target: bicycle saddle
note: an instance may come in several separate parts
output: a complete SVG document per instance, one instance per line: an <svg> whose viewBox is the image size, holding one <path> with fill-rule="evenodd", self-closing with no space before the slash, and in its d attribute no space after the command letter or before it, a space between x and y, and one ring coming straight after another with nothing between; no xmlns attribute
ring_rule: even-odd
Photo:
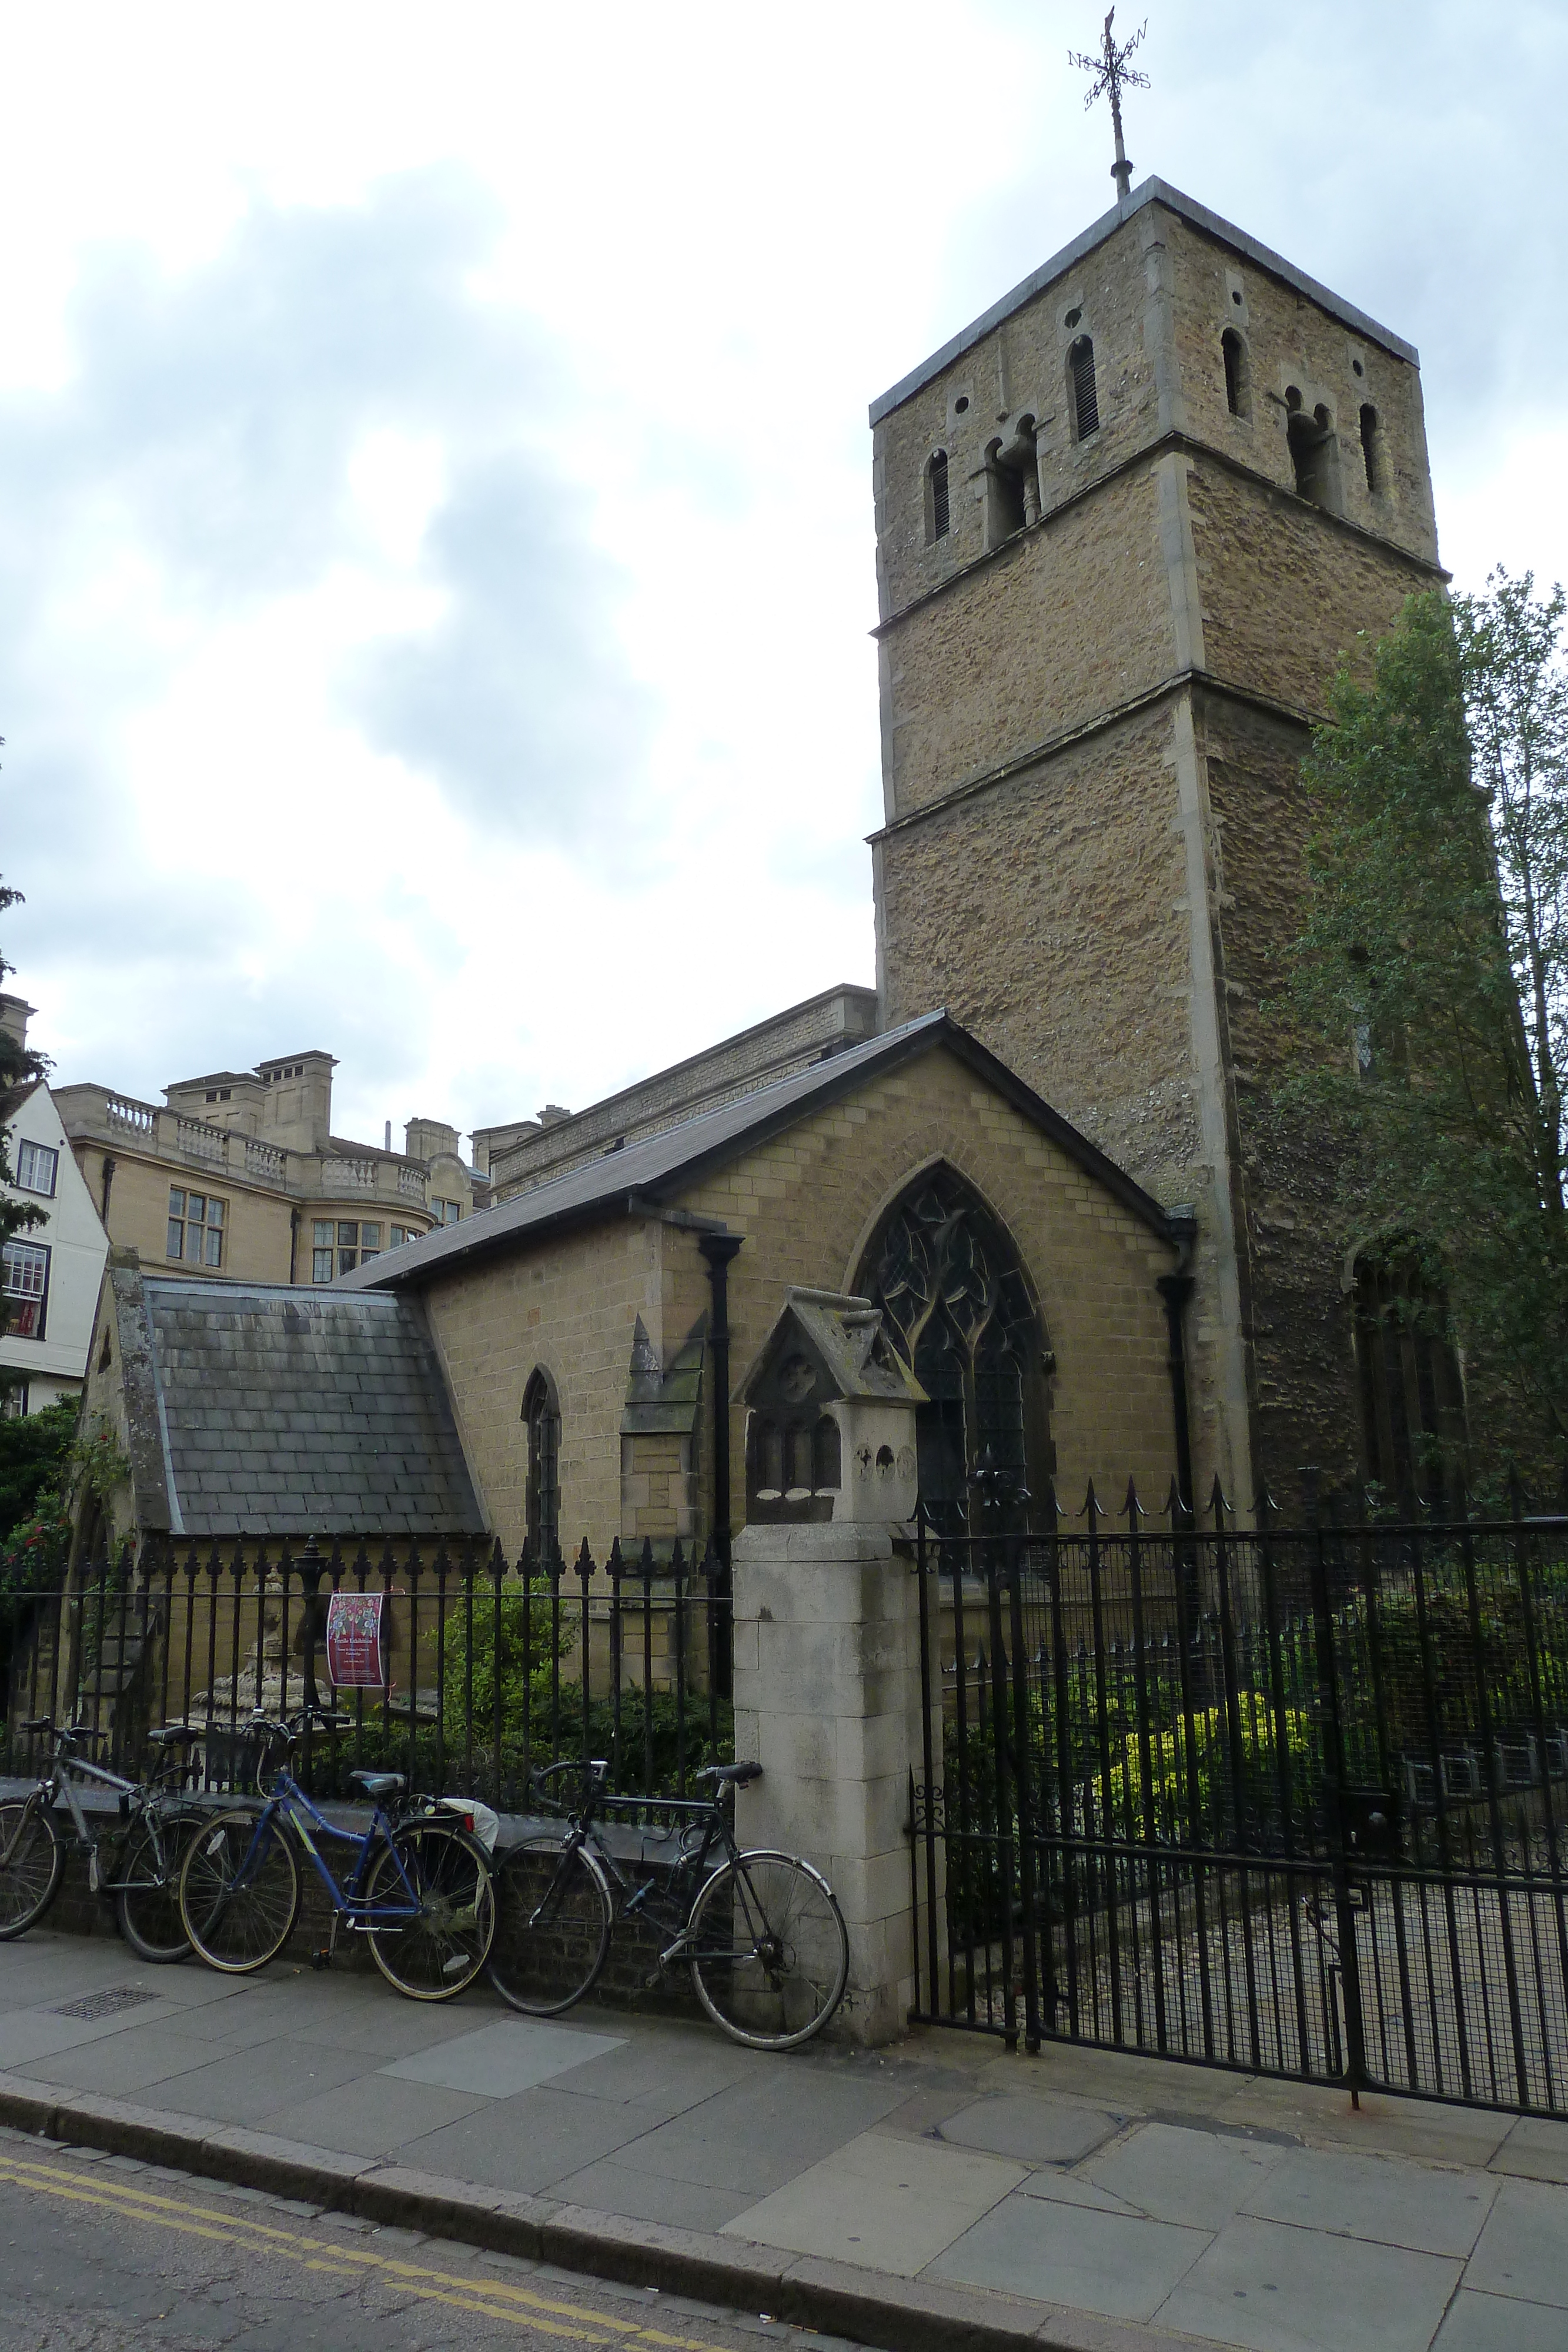
<svg viewBox="0 0 1568 2352"><path fill-rule="evenodd" d="M404 1775L363 1769L350 1771L348 1777L362 1786L367 1795L375 1800L402 1789L405 1785Z"/></svg>
<svg viewBox="0 0 1568 2352"><path fill-rule="evenodd" d="M149 1730L146 1736L150 1743L163 1745L188 1744L198 1740L204 1736L199 1729L186 1725L168 1725Z"/></svg>
<svg viewBox="0 0 1568 2352"><path fill-rule="evenodd" d="M695 1777L699 1781L711 1780L721 1784L747 1785L762 1776L763 1769L760 1764L753 1761L745 1761L726 1765L714 1765L699 1770Z"/></svg>

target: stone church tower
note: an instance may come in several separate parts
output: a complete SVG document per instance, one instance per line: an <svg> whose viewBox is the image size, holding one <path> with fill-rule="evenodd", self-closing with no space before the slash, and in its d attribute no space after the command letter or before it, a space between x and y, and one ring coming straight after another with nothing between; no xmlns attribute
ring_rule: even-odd
<svg viewBox="0 0 1568 2352"><path fill-rule="evenodd" d="M1244 1517L1262 1483L1289 1508L1307 1465L1343 1477L1364 1464L1354 1273L1331 1213L1334 1178L1312 1134L1281 1132L1266 1100L1282 1050L1270 1004L1301 908L1304 819L1298 769L1339 656L1385 634L1407 595L1440 582L1416 352L1410 345L1186 196L1150 179L873 404L884 824L873 837L882 1023L944 1006L1166 1204L1191 1203L1197 1232L1186 1333L1196 1486L1201 1497L1217 1472Z"/></svg>

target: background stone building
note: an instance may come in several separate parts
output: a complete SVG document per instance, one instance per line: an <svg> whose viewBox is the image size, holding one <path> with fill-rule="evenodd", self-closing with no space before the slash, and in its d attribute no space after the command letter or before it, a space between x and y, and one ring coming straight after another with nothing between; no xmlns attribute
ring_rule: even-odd
<svg viewBox="0 0 1568 2352"><path fill-rule="evenodd" d="M1440 582L1416 353L1408 343L1190 199L1150 179L873 404L885 824L873 838L881 1018L892 1024L940 1003L1165 1202L1191 1203L1197 1220L1191 1346L1198 1491L1217 1474L1244 1511L1262 1482L1290 1506L1303 1465L1350 1476L1363 1457L1365 1398L1357 1395L1353 1271L1333 1209L1334 1174L1311 1135L1283 1129L1266 1104L1289 1045L1270 1006L1301 906L1305 824L1298 767L1338 660L1387 633L1408 594ZM1364 1381L1380 1378L1377 1350L1365 1350Z"/></svg>
<svg viewBox="0 0 1568 2352"><path fill-rule="evenodd" d="M328 1283L368 1256L468 1215L486 1195L486 1181L462 1160L457 1130L440 1121L416 1118L406 1125L402 1152L392 1150L390 1122L382 1148L332 1134L332 1055L316 1049L170 1085L162 1108L94 1083L59 1087L55 1093L73 1151L112 1244L134 1247L143 1264L195 1277L297 1284Z"/></svg>

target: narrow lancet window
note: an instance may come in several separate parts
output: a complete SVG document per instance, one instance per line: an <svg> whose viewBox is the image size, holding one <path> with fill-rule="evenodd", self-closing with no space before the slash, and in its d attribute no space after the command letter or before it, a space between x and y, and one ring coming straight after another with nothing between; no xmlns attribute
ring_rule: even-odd
<svg viewBox="0 0 1568 2352"><path fill-rule="evenodd" d="M946 451L937 450L931 458L927 469L927 494L926 502L927 542L931 543L948 533L950 525L948 460Z"/></svg>
<svg viewBox="0 0 1568 2352"><path fill-rule="evenodd" d="M1069 385L1075 438L1081 441L1096 432L1100 425L1093 348L1091 338L1083 335L1074 342L1069 353Z"/></svg>
<svg viewBox="0 0 1568 2352"><path fill-rule="evenodd" d="M1375 496L1383 495L1385 487L1382 438L1377 411L1374 405L1366 403L1360 409L1360 433L1368 490Z"/></svg>
<svg viewBox="0 0 1568 2352"><path fill-rule="evenodd" d="M1339 511L1336 446L1332 416L1326 405L1320 404L1311 415L1305 411L1298 387L1289 386L1286 394L1288 444L1293 467L1297 494L1331 511Z"/></svg>
<svg viewBox="0 0 1568 2352"><path fill-rule="evenodd" d="M559 1551L559 1486L560 1413L554 1385L541 1367L532 1373L525 1391L522 1412L528 1440L528 1469L526 1496L526 1520L528 1541L535 1561L546 1566Z"/></svg>
<svg viewBox="0 0 1568 2352"><path fill-rule="evenodd" d="M1233 415L1246 419L1250 414L1250 398L1246 348L1240 333L1234 329L1228 329L1221 336L1228 408Z"/></svg>

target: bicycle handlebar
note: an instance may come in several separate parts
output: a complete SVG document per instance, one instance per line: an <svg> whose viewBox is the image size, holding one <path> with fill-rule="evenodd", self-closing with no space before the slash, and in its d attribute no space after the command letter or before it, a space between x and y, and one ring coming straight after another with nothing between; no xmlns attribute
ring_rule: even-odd
<svg viewBox="0 0 1568 2352"><path fill-rule="evenodd" d="M107 1731L80 1722L68 1726L57 1726L51 1717L42 1716L22 1722L18 1727L24 1734L47 1733L66 1743L88 1740L102 1741L112 1736Z"/></svg>
<svg viewBox="0 0 1568 2352"><path fill-rule="evenodd" d="M354 1728L354 1717L319 1707L306 1706L285 1717L269 1717L258 1709L254 1711L245 1728L255 1736L284 1739L291 1744L304 1738L308 1730L319 1727L332 1730Z"/></svg>

